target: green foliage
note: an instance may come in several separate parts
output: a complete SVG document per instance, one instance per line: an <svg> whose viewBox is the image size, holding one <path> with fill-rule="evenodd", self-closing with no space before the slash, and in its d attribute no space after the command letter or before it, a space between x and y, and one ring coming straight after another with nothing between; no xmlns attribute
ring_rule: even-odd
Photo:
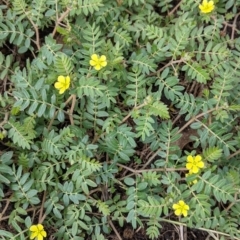
<svg viewBox="0 0 240 240"><path fill-rule="evenodd" d="M54 66L58 75L62 75L67 76L65 75L70 75L73 69L73 64L72 66L71 59L66 55L61 53L57 55L56 55L55 59L55 63Z"/></svg>
<svg viewBox="0 0 240 240"><path fill-rule="evenodd" d="M204 159L205 159L210 162L213 162L218 160L222 155L222 149L220 149L217 147L211 147L209 148L204 150L203 155Z"/></svg>
<svg viewBox="0 0 240 240"><path fill-rule="evenodd" d="M30 145L32 142L31 140L35 139L36 133L34 129L35 127L35 122L34 118L30 117L26 117L28 118L25 118L22 124L12 119L13 120L10 119L8 123L5 126L6 129L8 129L8 137L12 139L13 143L18 144L18 146L24 149L26 149L24 148L30 149Z"/></svg>
<svg viewBox="0 0 240 240"><path fill-rule="evenodd" d="M6 20L0 23L0 35L1 33L0 41L0 45L2 45L6 40L15 45L19 47L18 49L18 53L25 53L29 48L33 48L31 46L31 39L34 35L34 31L29 28L26 22L19 22L21 21L13 22L12 18L10 20L6 19ZM27 30L25 29L27 26Z"/></svg>
<svg viewBox="0 0 240 240"><path fill-rule="evenodd" d="M191 188L199 193L204 189L203 193L207 195L208 195L212 192L215 198L218 202L222 202L225 203L229 200L230 201L234 201L233 194L235 190L233 189L231 184L227 184L227 180L218 175L217 174L212 177L211 176L211 171L206 171L201 178L201 181L199 181Z"/></svg>
<svg viewBox="0 0 240 240"><path fill-rule="evenodd" d="M9 71L10 71L10 66L13 61L13 55L7 55L5 59L5 57L0 51L0 69L1 73L0 78L2 80L7 76Z"/></svg>
<svg viewBox="0 0 240 240"><path fill-rule="evenodd" d="M59 1L45 0L14 0L0 2L0 189L1 222L10 228L0 230L1 238L10 240L30 238L29 227L38 223L43 224L48 236L60 240L108 239L113 230L130 224L134 229L145 228L148 239L157 239L162 233L162 227L165 223L205 229L216 239L240 238L239 225L240 198L239 157L240 136L239 132L240 90L240 42L236 25L240 8L240 1L215 1L214 11L207 14L201 13L199 7L200 1L188 0L179 1L167 0L115 0L63 0ZM187 176L186 162L189 155L201 155L204 165L198 172ZM173 205L182 200L190 207L186 216L174 217ZM93 54L106 57L107 65L97 71L90 60ZM70 86L65 82L55 84L59 76L70 77ZM55 87L61 84L65 91L61 95Z"/></svg>
<svg viewBox="0 0 240 240"><path fill-rule="evenodd" d="M194 62L193 64L186 62L185 61L186 65L183 66L181 70L187 72L187 76L191 78L189 79L196 79L197 82L206 84L207 80L209 79L209 75L208 71L202 68L198 63Z"/></svg>
<svg viewBox="0 0 240 240"><path fill-rule="evenodd" d="M18 206L22 204L22 206L25 210L27 208L29 204L34 205L35 205L39 204L40 200L37 195L38 191L37 190L32 188L34 181L34 179L29 178L30 173L24 173L21 166L19 166L16 170L15 165L13 165L13 170L9 173L14 177L11 179L11 183L12 182L10 186L14 193L12 197L12 201L17 202Z"/></svg>
<svg viewBox="0 0 240 240"><path fill-rule="evenodd" d="M143 215L145 217L149 217L149 216L153 217L158 218L161 216L162 212L162 207L164 203L164 202L163 198L162 201L158 199L153 198L149 196L150 197L147 197L148 202L143 200L138 201L139 207L139 213L140 211L142 216Z"/></svg>
<svg viewBox="0 0 240 240"><path fill-rule="evenodd" d="M17 15L25 14L26 9L27 7L27 3L23 0L16 0L14 1L13 2L13 9Z"/></svg>
<svg viewBox="0 0 240 240"><path fill-rule="evenodd" d="M87 16L94 13L92 12L99 11L99 7L103 6L102 1L103 0L81 0L79 1L74 1L75 5L75 7L73 11L73 14L80 15L83 13L86 17ZM70 3L71 1L66 1L66 7L68 3L68 2Z"/></svg>
<svg viewBox="0 0 240 240"><path fill-rule="evenodd" d="M159 224L159 220L155 218L152 218L152 220L151 218L147 224L148 225L146 235L147 233L147 236L151 239L156 239L160 234L161 225Z"/></svg>
<svg viewBox="0 0 240 240"><path fill-rule="evenodd" d="M98 207L100 212L102 212L104 216L108 216L110 213L110 211L108 205L106 203L102 202L99 200L96 202L97 207Z"/></svg>
<svg viewBox="0 0 240 240"><path fill-rule="evenodd" d="M13 152L5 152L0 158L0 183L10 184L11 182L10 178L11 168L9 165L11 165L13 161L12 162L12 158ZM0 189L0 196L3 197L4 197L3 189Z"/></svg>

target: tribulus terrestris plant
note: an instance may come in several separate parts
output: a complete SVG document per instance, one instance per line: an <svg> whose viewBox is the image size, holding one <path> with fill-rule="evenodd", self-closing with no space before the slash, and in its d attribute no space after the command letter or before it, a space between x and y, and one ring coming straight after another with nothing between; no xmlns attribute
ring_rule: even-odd
<svg viewBox="0 0 240 240"><path fill-rule="evenodd" d="M239 23L240 0L166 0L40 0L0 1L0 209L0 234L3 239L11 240L36 239L80 240L91 239L110 239L110 235L122 240L122 230L130 225L134 232L144 228L149 239L159 239L166 224L177 226L179 239L184 239L183 232L186 227L200 229L214 239L240 239L240 166L240 136L239 132L240 100L240 50Z"/></svg>

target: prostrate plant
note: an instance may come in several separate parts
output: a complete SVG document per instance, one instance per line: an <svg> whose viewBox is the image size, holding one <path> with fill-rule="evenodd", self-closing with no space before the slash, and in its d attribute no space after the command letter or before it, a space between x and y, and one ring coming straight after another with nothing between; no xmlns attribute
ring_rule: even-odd
<svg viewBox="0 0 240 240"><path fill-rule="evenodd" d="M121 240L120 228L130 224L134 229L145 228L148 237L155 240L161 233L162 223L200 228L216 239L240 239L239 221L240 201L239 159L240 149L239 121L240 99L240 41L236 25L240 8L240 0L204 1L189 0L177 1L145 0L87 0L77 1L63 0L59 1L45 0L38 1L14 0L0 5L0 115L0 204L2 211L0 218L8 227L0 230L2 239L33 239L38 240L55 238L60 240L107 239L111 231Z"/></svg>

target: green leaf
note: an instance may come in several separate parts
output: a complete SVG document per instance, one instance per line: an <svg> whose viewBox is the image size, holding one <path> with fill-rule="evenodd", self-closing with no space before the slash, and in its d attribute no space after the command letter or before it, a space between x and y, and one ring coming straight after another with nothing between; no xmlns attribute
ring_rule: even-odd
<svg viewBox="0 0 240 240"><path fill-rule="evenodd" d="M31 228L30 227L32 224L31 218L28 216L26 217L24 223L25 221L25 225L27 228Z"/></svg>
<svg viewBox="0 0 240 240"><path fill-rule="evenodd" d="M157 66L154 62L154 60L150 59L149 58L146 54L142 53L137 55L135 52L131 55L130 59L130 63L132 63L134 69L137 69L137 71L141 71L142 74L150 74L150 72L154 72Z"/></svg>
<svg viewBox="0 0 240 240"><path fill-rule="evenodd" d="M70 56L69 58L66 54L62 53L58 53L58 55L56 55L54 65L55 63L55 69L58 74L58 75L62 75L66 77L66 76L70 76L72 71L73 71L73 65L71 61Z"/></svg>
<svg viewBox="0 0 240 240"><path fill-rule="evenodd" d="M108 205L106 203L99 200L97 202L97 207L98 207L100 212L102 212L104 216L108 216L110 213L110 211Z"/></svg>
<svg viewBox="0 0 240 240"><path fill-rule="evenodd" d="M48 9L45 14L46 17L50 17L54 15L55 14L55 10L51 9Z"/></svg>
<svg viewBox="0 0 240 240"><path fill-rule="evenodd" d="M187 75L192 79L190 80L196 80L197 82L206 84L207 82L210 78L209 74L209 70L208 70L204 68L199 64L195 62L191 63L185 62L185 64L187 64L182 67L182 71L186 71Z"/></svg>
<svg viewBox="0 0 240 240"><path fill-rule="evenodd" d="M26 149L24 148L30 149L30 145L32 142L31 140L35 138L35 131L33 130L34 124L35 123L33 118L30 117L25 119L23 124L18 123L20 122L15 122L11 120L9 121L7 125L4 126L8 129L9 129L8 133L8 137L11 138L12 138L13 142L17 144L24 149ZM28 119L32 119L33 123L32 125L29 125Z"/></svg>
<svg viewBox="0 0 240 240"><path fill-rule="evenodd" d="M158 116L164 119L166 119L170 118L169 113L168 107L163 103L159 101L157 102L152 103L154 104L149 105L150 109L149 109L153 115Z"/></svg>
<svg viewBox="0 0 240 240"><path fill-rule="evenodd" d="M13 161L11 161L13 155L13 151L9 151L4 153L0 156L0 160L5 164L9 164Z"/></svg>
<svg viewBox="0 0 240 240"><path fill-rule="evenodd" d="M205 161L206 160L210 162L215 162L213 161L219 160L222 155L223 150L218 148L219 147L210 147L206 149L205 149L203 153L203 157Z"/></svg>
<svg viewBox="0 0 240 240"><path fill-rule="evenodd" d="M76 235L78 231L78 222L74 222L72 226L72 229L71 233L73 236L77 236Z"/></svg>
<svg viewBox="0 0 240 240"><path fill-rule="evenodd" d="M76 87L78 97L80 98L85 95L90 97L92 98L96 98L94 97L98 96L100 97L104 95L104 92L103 92L106 88L106 86L102 85L99 80L95 79L94 77L86 78L83 76L82 76L79 81L79 84L77 88Z"/></svg>
<svg viewBox="0 0 240 240"><path fill-rule="evenodd" d="M88 16L90 14L94 14L92 13L99 10L99 9L103 4L102 5L102 0L78 0L77 5L73 10L73 13L77 13L75 14L80 15L82 13L86 16Z"/></svg>
<svg viewBox="0 0 240 240"><path fill-rule="evenodd" d="M125 178L124 179L124 183L129 186L131 186L135 184L135 180L133 178L127 177Z"/></svg>
<svg viewBox="0 0 240 240"><path fill-rule="evenodd" d="M14 236L12 233L5 230L0 230L0 235L4 237L13 238Z"/></svg>
<svg viewBox="0 0 240 240"><path fill-rule="evenodd" d="M1 174L0 175L0 182L7 184L11 183L10 182L6 177Z"/></svg>

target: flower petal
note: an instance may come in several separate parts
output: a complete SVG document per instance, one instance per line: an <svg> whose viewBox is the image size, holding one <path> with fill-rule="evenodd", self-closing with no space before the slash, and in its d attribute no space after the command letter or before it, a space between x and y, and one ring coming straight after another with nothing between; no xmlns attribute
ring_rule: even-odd
<svg viewBox="0 0 240 240"><path fill-rule="evenodd" d="M176 211L174 212L176 216L180 216L182 213L181 209L176 209L178 210L174 210Z"/></svg>
<svg viewBox="0 0 240 240"><path fill-rule="evenodd" d="M64 86L63 83L59 82L56 82L54 85L54 86L56 89L60 89Z"/></svg>
<svg viewBox="0 0 240 240"><path fill-rule="evenodd" d="M185 218L187 215L187 210L182 210L182 213Z"/></svg>
<svg viewBox="0 0 240 240"><path fill-rule="evenodd" d="M207 0L203 0L202 5L206 5L208 3Z"/></svg>
<svg viewBox="0 0 240 240"><path fill-rule="evenodd" d="M44 237L48 236L47 235L46 231L42 230L44 231L41 231L41 235Z"/></svg>
<svg viewBox="0 0 240 240"><path fill-rule="evenodd" d="M179 208L178 204L173 204L172 208L175 210Z"/></svg>
<svg viewBox="0 0 240 240"><path fill-rule="evenodd" d="M33 225L29 228L31 232L32 230L33 232L38 231L38 229L37 225Z"/></svg>
<svg viewBox="0 0 240 240"><path fill-rule="evenodd" d="M184 210L188 211L186 210L189 210L189 206L186 204L185 203Z"/></svg>
<svg viewBox="0 0 240 240"><path fill-rule="evenodd" d="M37 240L43 240L43 237L40 233L37 238Z"/></svg>
<svg viewBox="0 0 240 240"><path fill-rule="evenodd" d="M37 227L39 231L43 230L43 225L41 224L37 224Z"/></svg>
<svg viewBox="0 0 240 240"><path fill-rule="evenodd" d="M68 76L66 76L66 83L69 84L70 84L70 77Z"/></svg>
<svg viewBox="0 0 240 240"><path fill-rule="evenodd" d="M93 54L92 56L91 54L91 59L94 61L98 61L99 59L98 55L97 54Z"/></svg>
<svg viewBox="0 0 240 240"><path fill-rule="evenodd" d="M59 90L59 94L63 94L64 93L66 89L64 87Z"/></svg>
<svg viewBox="0 0 240 240"><path fill-rule="evenodd" d="M65 83L65 77L61 75L62 76L58 76L58 80L57 78L58 82L63 83Z"/></svg>
<svg viewBox="0 0 240 240"><path fill-rule="evenodd" d="M33 239L37 237L38 236L38 232L36 231L37 232L32 232L30 235L30 239Z"/></svg>
<svg viewBox="0 0 240 240"><path fill-rule="evenodd" d="M186 166L186 167L189 171L190 169L192 173L193 164L191 163L187 163Z"/></svg>
<svg viewBox="0 0 240 240"><path fill-rule="evenodd" d="M90 60L89 63L91 66L94 66L98 63L94 60Z"/></svg>
<svg viewBox="0 0 240 240"><path fill-rule="evenodd" d="M214 2L212 0L208 2L208 5L212 7L213 5L214 7Z"/></svg>
<svg viewBox="0 0 240 240"><path fill-rule="evenodd" d="M102 67L104 67L108 64L107 63L106 61L102 61L101 64Z"/></svg>
<svg viewBox="0 0 240 240"><path fill-rule="evenodd" d="M68 75L65 80L65 85L66 89L68 89L70 85L70 77Z"/></svg>
<svg viewBox="0 0 240 240"><path fill-rule="evenodd" d="M187 157L187 161L191 163L194 161L193 156L190 155Z"/></svg>
<svg viewBox="0 0 240 240"><path fill-rule="evenodd" d="M198 156L195 156L195 161L202 161L202 157L200 155L196 155Z"/></svg>
<svg viewBox="0 0 240 240"><path fill-rule="evenodd" d="M100 55L102 56L98 59L101 61L106 61L106 56L104 55Z"/></svg>
<svg viewBox="0 0 240 240"><path fill-rule="evenodd" d="M212 11L214 8L214 6L209 6L209 12L213 12Z"/></svg>
<svg viewBox="0 0 240 240"><path fill-rule="evenodd" d="M202 162L197 163L197 167L199 168L203 168L204 166L204 162L200 161Z"/></svg>
<svg viewBox="0 0 240 240"><path fill-rule="evenodd" d="M185 204L186 203L182 200L180 200L179 203L180 206L184 206Z"/></svg>
<svg viewBox="0 0 240 240"><path fill-rule="evenodd" d="M94 70L100 70L102 68L100 64L98 64L100 63L96 64L94 68L96 69Z"/></svg>
<svg viewBox="0 0 240 240"><path fill-rule="evenodd" d="M193 173L198 173L199 172L199 168L197 166L193 166L192 169L191 169Z"/></svg>

